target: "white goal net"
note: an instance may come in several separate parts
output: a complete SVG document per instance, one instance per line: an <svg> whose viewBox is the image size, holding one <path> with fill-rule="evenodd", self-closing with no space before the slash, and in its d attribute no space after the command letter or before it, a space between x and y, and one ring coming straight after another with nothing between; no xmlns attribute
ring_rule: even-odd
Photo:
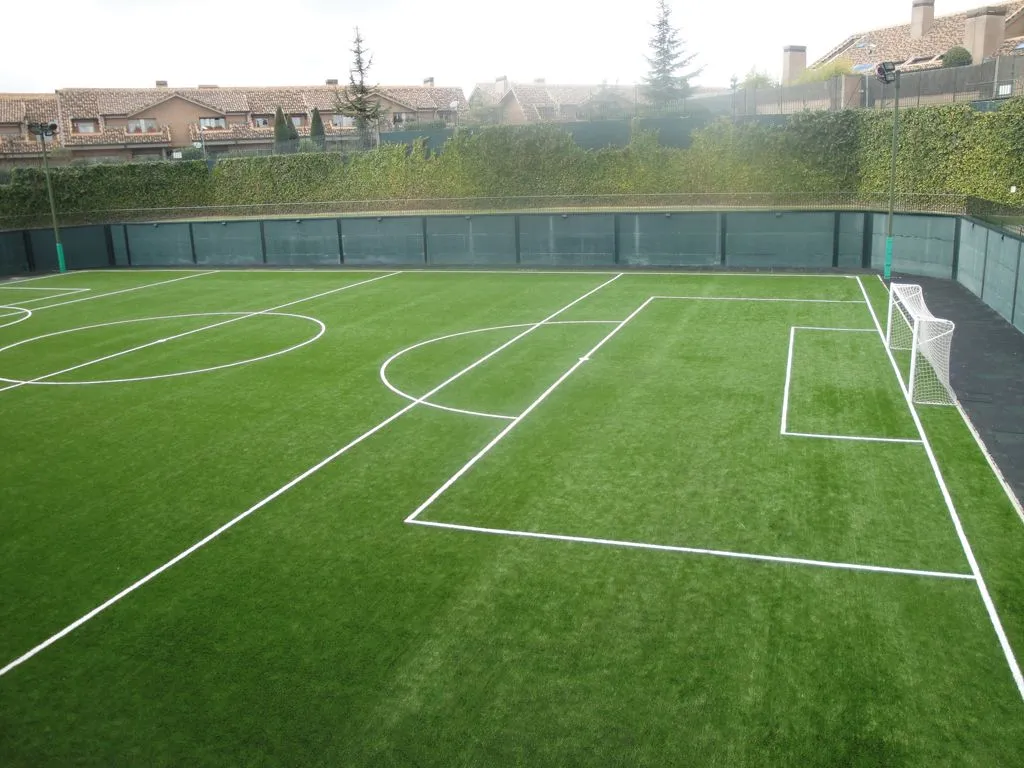
<svg viewBox="0 0 1024 768"><path fill-rule="evenodd" d="M892 284L890 294L887 319L886 344L892 350L905 350L911 353L910 373L907 383L912 401L919 404L950 405L955 402L949 379L950 350L954 327L954 322L934 317L925 303L921 286L914 284Z"/></svg>

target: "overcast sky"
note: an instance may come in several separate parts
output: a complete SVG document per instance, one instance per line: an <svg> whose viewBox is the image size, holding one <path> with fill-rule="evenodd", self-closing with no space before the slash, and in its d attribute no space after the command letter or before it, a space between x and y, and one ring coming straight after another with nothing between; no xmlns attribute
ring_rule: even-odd
<svg viewBox="0 0 1024 768"><path fill-rule="evenodd" d="M381 84L417 84L430 75L441 85L462 86L469 97L472 84L505 75L516 81L545 77L549 83L634 83L644 76L656 0L517 0L494 2L483 0L292 0L260 3L219 0L3 0L4 39L0 51L0 92L46 92L62 87L146 87L163 78L173 86L218 85L301 85L321 83L327 77L347 78L353 28L358 24L375 58L371 78ZM725 87L733 74L741 76L753 67L779 76L784 45L807 45L810 62L856 31L910 21L912 0L862 0L836 4L815 0L701 0L670 0L675 24L705 70L696 83ZM937 16L984 5L979 0L936 0Z"/></svg>

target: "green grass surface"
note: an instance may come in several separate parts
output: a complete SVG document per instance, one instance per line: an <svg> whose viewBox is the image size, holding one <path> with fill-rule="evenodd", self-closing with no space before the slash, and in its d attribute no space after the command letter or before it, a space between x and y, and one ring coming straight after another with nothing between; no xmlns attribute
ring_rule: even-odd
<svg viewBox="0 0 1024 768"><path fill-rule="evenodd" d="M582 273L411 273L335 272L184 272L84 272L0 286L0 304L28 303L33 317L0 329L0 345L99 324L0 350L0 376L33 384L0 384L0 666L16 659L403 409L397 417L215 538L0 677L0 765L691 766L1013 766L1024 757L1024 705L975 580L824 566L852 564L959 575L972 572L923 445L794 437L780 434L791 327L864 328L870 333L795 330L787 416L790 432L915 439L919 435L856 278L625 274ZM921 407L920 417L1011 647L1024 657L1024 527L955 408ZM480 329L401 354L387 368L392 386L419 398L527 330L525 335L430 396L434 404L506 417L488 418L415 405L384 387L378 369L394 353L429 339ZM318 334L317 319L327 327L322 337L290 353L195 375L170 375L273 354ZM883 322L886 297L882 282L866 276L862 283ZM657 298L620 326L650 296L828 300L762 302ZM294 302L279 311L311 318L206 314L260 312ZM440 495L434 493L476 456L478 460ZM728 557L727 553L800 559L796 562ZM111 384L85 382L150 376L166 378ZM535 324L597 288L542 327ZM619 327L590 359L579 359ZM414 522L402 522L431 497Z"/></svg>

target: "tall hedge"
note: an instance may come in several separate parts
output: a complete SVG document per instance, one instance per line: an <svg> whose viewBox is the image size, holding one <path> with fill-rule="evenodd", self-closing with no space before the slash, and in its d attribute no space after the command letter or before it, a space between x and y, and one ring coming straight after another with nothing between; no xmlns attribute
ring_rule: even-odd
<svg viewBox="0 0 1024 768"><path fill-rule="evenodd" d="M669 193L690 192L785 193L884 192L889 180L892 113L859 110L798 114L783 125L721 121L696 131L689 149L668 148L658 143L656 134L636 128L629 146L584 151L558 126L494 127L455 135L440 154L429 155L422 140L412 147L385 145L373 151L346 156L333 152L227 159L218 162L212 172L201 162L158 163L64 167L53 172L57 206L61 213L125 209L389 199ZM1010 186L1024 187L1024 99L1015 99L994 112L979 112L963 104L901 111L898 190L909 193L974 195L1006 203L1016 202ZM14 172L11 185L0 187L0 225L12 218L44 214L48 207L41 171L31 169Z"/></svg>

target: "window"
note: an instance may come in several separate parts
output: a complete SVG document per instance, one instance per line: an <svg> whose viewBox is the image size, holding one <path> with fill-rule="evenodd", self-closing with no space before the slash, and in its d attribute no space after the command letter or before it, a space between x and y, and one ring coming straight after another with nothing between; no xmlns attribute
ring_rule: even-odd
<svg viewBox="0 0 1024 768"><path fill-rule="evenodd" d="M156 119L146 118L128 120L126 131L131 134L144 133L153 133L159 130Z"/></svg>
<svg viewBox="0 0 1024 768"><path fill-rule="evenodd" d="M254 127L268 127L272 125L272 117L268 115L258 115L253 117Z"/></svg>
<svg viewBox="0 0 1024 768"><path fill-rule="evenodd" d="M205 117L198 120L201 130L222 129L226 128L226 119L223 117Z"/></svg>
<svg viewBox="0 0 1024 768"><path fill-rule="evenodd" d="M336 127L343 128L352 127L354 124L354 118L348 115L334 114L331 118L332 125Z"/></svg>
<svg viewBox="0 0 1024 768"><path fill-rule="evenodd" d="M98 121L94 119L74 119L72 122L72 132L81 134L94 133L98 132Z"/></svg>
<svg viewBox="0 0 1024 768"><path fill-rule="evenodd" d="M301 127L305 125L306 116L302 114L297 115L291 115L290 118L293 126L297 127Z"/></svg>
<svg viewBox="0 0 1024 768"><path fill-rule="evenodd" d="M1024 50L1024 42L1020 42L1022 43L1019 43L1015 46L1014 50Z"/></svg>

